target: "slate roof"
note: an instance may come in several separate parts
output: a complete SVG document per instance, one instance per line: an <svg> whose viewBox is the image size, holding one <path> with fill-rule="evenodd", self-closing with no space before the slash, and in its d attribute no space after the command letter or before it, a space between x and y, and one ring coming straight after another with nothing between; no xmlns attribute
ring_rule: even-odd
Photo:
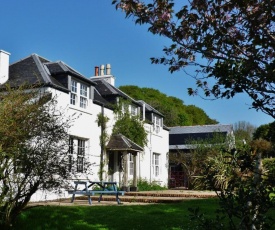
<svg viewBox="0 0 275 230"><path fill-rule="evenodd" d="M169 134L169 148L170 150L181 149L192 149L196 147L196 145L192 144L190 144L190 141L203 140L204 140L215 137L213 136L218 133L218 134L223 136L225 141L227 135L232 135L233 133L233 126L231 125L223 125L219 124L217 125L209 125L187 126L182 126L170 127Z"/></svg>
<svg viewBox="0 0 275 230"><path fill-rule="evenodd" d="M8 83L13 87L15 87L24 84L33 85L37 85L50 86L59 90L68 92L69 91L68 87L61 83L56 76L59 74L69 74L74 76L90 84L91 85L96 84L88 79L63 62L59 61L55 62L52 62L36 54L33 54L29 56L10 65L9 68L9 78Z"/></svg>
<svg viewBox="0 0 275 230"><path fill-rule="evenodd" d="M91 77L91 81L92 81L97 84L96 85L95 87L98 91L102 97L107 98L111 96L112 97L119 97L117 96L124 98L124 99L128 99L133 103L139 106L140 105L136 100L132 98L128 95L126 94L122 91L114 86L110 84L106 81L103 79L92 79Z"/></svg>
<svg viewBox="0 0 275 230"><path fill-rule="evenodd" d="M218 124L216 125L206 125L188 126L180 126L170 127L170 131L169 134L190 133L201 133L218 132L225 132L227 133L233 131L233 129L232 125L226 125Z"/></svg>
<svg viewBox="0 0 275 230"><path fill-rule="evenodd" d="M143 103L145 105L145 109L146 111L154 113L159 115L163 117L165 116L162 114L157 110L150 105L145 102L142 100L138 100L138 103L141 104L139 105L143 107Z"/></svg>
<svg viewBox="0 0 275 230"><path fill-rule="evenodd" d="M139 146L139 145L132 141L128 138L121 134L115 134L117 135L112 135L109 142L106 147L108 150L119 151L126 151L124 150L138 152L143 151L143 148Z"/></svg>

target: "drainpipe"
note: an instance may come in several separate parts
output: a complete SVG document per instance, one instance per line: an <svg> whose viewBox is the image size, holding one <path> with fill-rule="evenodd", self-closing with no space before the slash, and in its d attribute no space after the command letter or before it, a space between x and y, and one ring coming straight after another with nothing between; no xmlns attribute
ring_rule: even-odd
<svg viewBox="0 0 275 230"><path fill-rule="evenodd" d="M150 183L152 183L152 146L151 142L152 144L151 140L152 134L151 125L150 127L150 136L149 140L150 144L149 151L150 149Z"/></svg>
<svg viewBox="0 0 275 230"><path fill-rule="evenodd" d="M102 182L103 178L103 167L104 167L103 163L104 147L104 143L102 141L103 136L104 132L104 126L103 128L104 118L104 107L102 104L101 109L101 114L103 119L103 123L101 125L101 138L100 142L101 146L100 163L100 179Z"/></svg>

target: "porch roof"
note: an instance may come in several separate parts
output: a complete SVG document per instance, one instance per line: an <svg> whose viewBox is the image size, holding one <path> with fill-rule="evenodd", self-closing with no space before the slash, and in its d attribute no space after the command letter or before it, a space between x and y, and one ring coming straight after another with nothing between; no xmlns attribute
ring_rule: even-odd
<svg viewBox="0 0 275 230"><path fill-rule="evenodd" d="M108 150L117 151L126 151L124 150L138 152L143 151L143 148L128 138L121 134L114 134L116 135L112 135L109 142L106 147Z"/></svg>

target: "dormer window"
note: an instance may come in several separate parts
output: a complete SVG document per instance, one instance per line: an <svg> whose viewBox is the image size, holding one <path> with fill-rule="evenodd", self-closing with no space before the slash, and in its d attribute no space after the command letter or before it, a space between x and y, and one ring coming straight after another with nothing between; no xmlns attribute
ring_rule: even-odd
<svg viewBox="0 0 275 230"><path fill-rule="evenodd" d="M86 86L82 84L80 84L80 107L82 108L86 108L88 103L86 102L88 102L87 93L87 86Z"/></svg>
<svg viewBox="0 0 275 230"><path fill-rule="evenodd" d="M77 82L73 80L71 82L71 91L70 100L70 104L75 105L76 105L77 99Z"/></svg>
<svg viewBox="0 0 275 230"><path fill-rule="evenodd" d="M133 116L137 116L138 114L138 108L136 106L132 105L130 105L130 114Z"/></svg>
<svg viewBox="0 0 275 230"><path fill-rule="evenodd" d="M159 133L161 129L162 125L162 118L158 116L153 114L153 128L156 133Z"/></svg>
<svg viewBox="0 0 275 230"><path fill-rule="evenodd" d="M86 109L88 105L88 88L85 84L78 82L74 80L71 80L71 85L70 100L70 104L73 105L79 105L81 108Z"/></svg>

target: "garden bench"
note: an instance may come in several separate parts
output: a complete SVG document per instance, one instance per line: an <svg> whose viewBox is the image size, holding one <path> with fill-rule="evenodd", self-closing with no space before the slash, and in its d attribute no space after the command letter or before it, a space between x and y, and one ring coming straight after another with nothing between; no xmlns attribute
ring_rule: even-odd
<svg viewBox="0 0 275 230"><path fill-rule="evenodd" d="M68 190L68 194L72 194L72 197L71 202L74 202L75 196L76 195L83 195L88 196L88 201L91 206L92 202L91 196L93 196L97 194L100 194L98 201L99 203L102 199L102 196L103 194L108 195L114 195L116 196L116 200L118 204L121 204L119 197L119 195L124 195L125 193L125 191L118 191L117 188L117 183L115 182L108 182L90 181L74 181L75 186L74 190ZM93 186L94 185L95 185L99 186L99 190L89 190L89 188ZM84 185L85 187L84 189L80 190L78 189L78 185Z"/></svg>

